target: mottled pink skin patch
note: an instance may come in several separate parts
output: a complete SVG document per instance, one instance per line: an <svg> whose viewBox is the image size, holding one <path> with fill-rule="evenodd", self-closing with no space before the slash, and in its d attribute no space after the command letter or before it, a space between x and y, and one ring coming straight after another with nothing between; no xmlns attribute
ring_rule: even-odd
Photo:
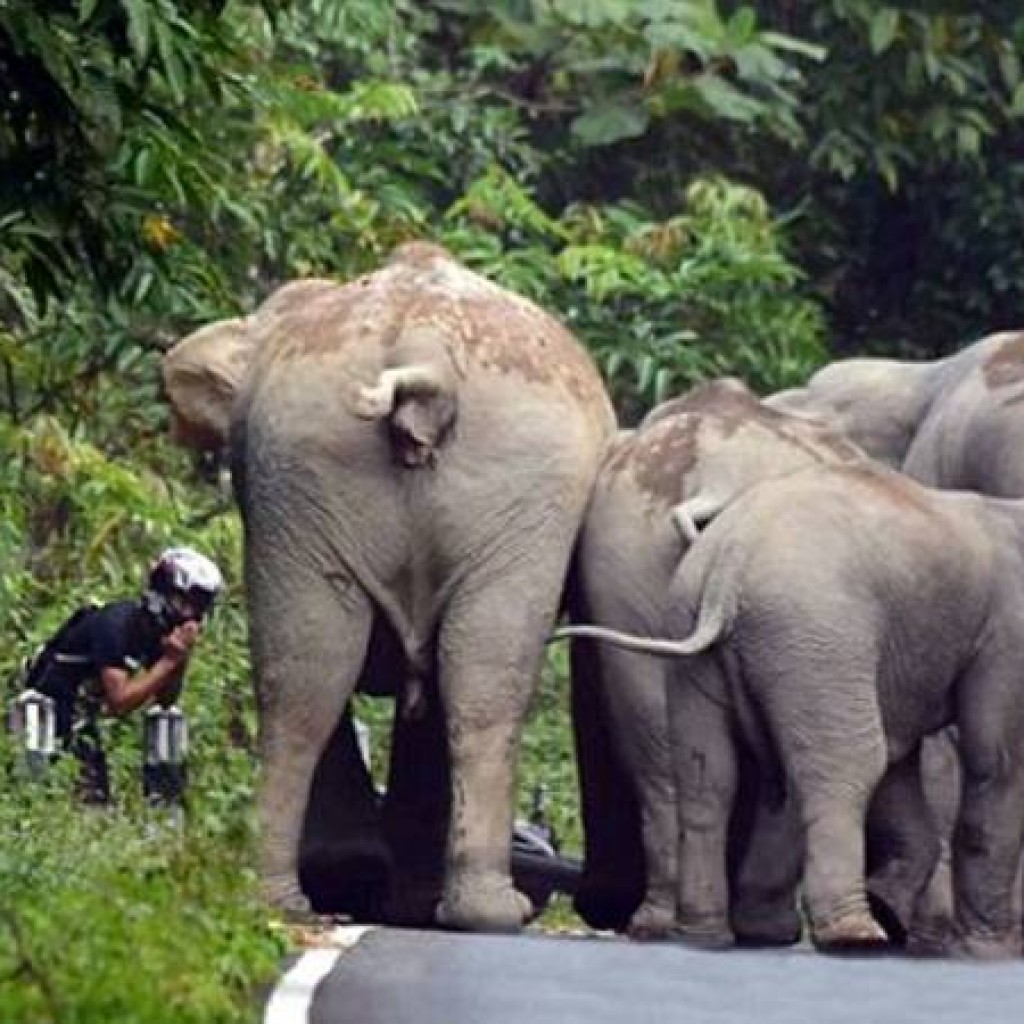
<svg viewBox="0 0 1024 1024"><path fill-rule="evenodd" d="M310 280L287 285L271 296L255 314L267 343L260 348L261 357L271 361L311 358L365 344L393 347L412 329L427 328L444 338L453 364L465 374L472 367L558 387L587 407L602 409L601 416L611 415L601 378L588 354L564 326L529 300L504 289L464 267L440 246L416 241L399 247L382 268L344 284ZM287 331L279 329L285 320Z"/></svg>
<svg viewBox="0 0 1024 1024"><path fill-rule="evenodd" d="M685 478L708 453L702 449L702 437L706 437L712 456L716 445L723 443L745 428L757 431L762 444L767 436L780 445L801 450L813 462L840 464L859 461L864 454L842 435L806 419L792 416L763 404L753 392L739 388L731 381L712 381L656 410L637 432L613 449L604 466L603 473L615 475L628 471L642 492L672 505L683 499Z"/></svg>
<svg viewBox="0 0 1024 1024"><path fill-rule="evenodd" d="M1006 341L986 359L982 367L982 371L986 387L992 391L1024 381L1024 332L1008 335Z"/></svg>

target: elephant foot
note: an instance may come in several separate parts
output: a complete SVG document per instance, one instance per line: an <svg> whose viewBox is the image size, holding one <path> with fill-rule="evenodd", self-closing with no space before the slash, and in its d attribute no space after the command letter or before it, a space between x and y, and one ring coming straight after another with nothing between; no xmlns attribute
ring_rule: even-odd
<svg viewBox="0 0 1024 1024"><path fill-rule="evenodd" d="M949 956L956 941L956 928L952 917L949 913L933 911L916 915L907 936L906 951L908 955L921 958L932 958Z"/></svg>
<svg viewBox="0 0 1024 1024"><path fill-rule="evenodd" d="M735 946L735 938L732 932L726 924L714 924L708 923L688 925L684 923L678 923L672 934L673 940L684 945L703 950L714 951L729 949Z"/></svg>
<svg viewBox="0 0 1024 1024"><path fill-rule="evenodd" d="M595 930L624 932L629 928L632 917L638 910L643 894L638 887L625 887L620 883L604 879L584 876L578 886L573 899L573 909L587 925Z"/></svg>
<svg viewBox="0 0 1024 1024"><path fill-rule="evenodd" d="M887 934L879 923L874 920L868 912L857 912L833 919L822 925L815 925L812 929L812 936L815 947L821 952L833 954L861 954L884 951L889 945Z"/></svg>
<svg viewBox="0 0 1024 1024"><path fill-rule="evenodd" d="M775 948L792 946L798 943L802 937L803 927L801 918L795 906L788 906L771 908L761 907L741 907L736 908L731 915L730 922L736 941L736 945L745 948Z"/></svg>
<svg viewBox="0 0 1024 1024"><path fill-rule="evenodd" d="M436 911L436 921L440 926L457 930L512 933L520 931L524 924L534 916L533 906L528 898L513 887L509 878L495 878L486 882L449 884Z"/></svg>
<svg viewBox="0 0 1024 1024"><path fill-rule="evenodd" d="M287 922L297 924L310 924L320 919L313 910L309 901L302 893L297 882L290 879L266 879L261 886L264 901L271 910Z"/></svg>
<svg viewBox="0 0 1024 1024"><path fill-rule="evenodd" d="M667 939L673 934L675 927L675 918L674 905L669 907L652 900L645 900L630 919L627 932L630 938L640 941L647 941Z"/></svg>
<svg viewBox="0 0 1024 1024"><path fill-rule="evenodd" d="M997 935L976 933L961 933L954 936L947 947L949 954L958 959L993 962L1020 958L1022 951L1021 933Z"/></svg>
<svg viewBox="0 0 1024 1024"><path fill-rule="evenodd" d="M908 933L905 949L908 956L924 959L939 958L949 956L955 944L955 935L950 922L920 926L915 924Z"/></svg>

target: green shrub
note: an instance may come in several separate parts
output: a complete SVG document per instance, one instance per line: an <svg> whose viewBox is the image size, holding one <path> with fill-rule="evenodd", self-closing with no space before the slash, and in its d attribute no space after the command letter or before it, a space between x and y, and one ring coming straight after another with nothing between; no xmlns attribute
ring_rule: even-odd
<svg viewBox="0 0 1024 1024"><path fill-rule="evenodd" d="M132 1022L136 1024L213 1024L254 1020L258 988L274 976L284 948L283 935L272 926L258 898L248 830L244 842L191 826L183 832L128 805L100 810L75 805L65 781L58 779L48 791L33 787L5 788L0 797L0 960L0 1022Z"/></svg>

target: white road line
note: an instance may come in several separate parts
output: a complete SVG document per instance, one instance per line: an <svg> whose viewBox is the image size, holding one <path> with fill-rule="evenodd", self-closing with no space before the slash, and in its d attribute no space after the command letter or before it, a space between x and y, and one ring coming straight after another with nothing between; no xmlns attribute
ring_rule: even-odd
<svg viewBox="0 0 1024 1024"><path fill-rule="evenodd" d="M328 948L318 948L309 950L304 953L276 986L267 1004L264 1016L264 1024L306 1024L316 987L331 970L342 953L355 945L372 928L365 926L346 926L336 928L325 938L333 944Z"/></svg>

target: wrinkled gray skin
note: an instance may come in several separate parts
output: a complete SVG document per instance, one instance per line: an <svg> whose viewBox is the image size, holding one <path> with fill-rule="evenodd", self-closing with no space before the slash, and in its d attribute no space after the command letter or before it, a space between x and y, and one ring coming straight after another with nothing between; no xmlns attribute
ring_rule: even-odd
<svg viewBox="0 0 1024 1024"><path fill-rule="evenodd" d="M721 380L705 384L653 411L634 432L623 433L604 460L587 513L578 548L579 597L572 619L654 636L662 629L669 585L683 552L696 535L694 529L760 481L818 464L858 462L864 456L840 435L816 423L770 409L737 380ZM676 891L676 827L674 787L669 756L664 663L648 656L576 639L573 644L574 674L590 692L574 687L577 701L590 700L589 709L575 713L586 848L584 877L576 898L577 911L595 927L627 928L635 937L665 936L674 926ZM753 849L736 868L737 896L733 909L735 931L750 942L788 942L799 936L789 871L794 865L771 849L771 828L756 832L769 849Z"/></svg>
<svg viewBox="0 0 1024 1024"><path fill-rule="evenodd" d="M1000 497L1024 497L1024 447L1018 441L1024 434L1024 333L1008 332L989 336L944 359L920 363L881 359L849 359L830 364L812 376L806 387L771 395L765 402L775 408L816 417L843 432L869 455L933 487L969 490Z"/></svg>
<svg viewBox="0 0 1024 1024"><path fill-rule="evenodd" d="M260 725L262 876L268 897L287 912L306 910L297 872L303 826L322 873L329 874L331 835L375 816L364 774L354 765L350 724L342 716L357 683L384 690L396 675L406 680L383 826L396 875L387 919L424 923L435 914L441 924L468 929L514 930L531 911L508 877L514 776L520 735L548 631L557 613L573 544L614 419L599 374L573 336L536 306L470 272L437 246L415 243L401 247L384 268L346 284L310 280L284 286L243 322L252 357L237 389L193 381L208 401L230 403L233 481L243 516L251 644ZM176 393L173 351L164 372L168 393L180 419L189 420L183 394ZM224 324L237 341L238 321Z"/></svg>
<svg viewBox="0 0 1024 1024"><path fill-rule="evenodd" d="M769 397L766 402L774 407L816 417L839 428L870 454L926 484L946 489L969 490L998 497L1024 499L1024 332L993 334L944 359L919 363L880 359L852 359L835 362L815 373L806 386ZM937 737L926 741L924 755L925 784L935 816L939 819L942 857L934 877L911 919L900 924L911 932L912 943L924 949L939 945L949 924L949 849L952 815L959 792L959 775L953 737ZM930 843L922 833L916 840L922 849Z"/></svg>
<svg viewBox="0 0 1024 1024"><path fill-rule="evenodd" d="M1024 647L1024 503L924 488L901 474L864 466L814 468L761 484L718 516L682 561L670 587L667 642L631 637L632 648L670 656L669 712L679 809L679 927L692 939L716 944L731 941L725 836L738 778L738 749L752 750L764 778L786 779L799 810L807 848L804 890L814 941L825 949L881 942L885 934L869 912L865 881L865 817L879 784L898 786L900 812L928 815L917 763L923 736L953 724L958 730L964 789L953 837L953 882L957 953L984 958L1020 953L1020 929L1011 902L1024 834L1024 683L1019 674L1019 653Z"/></svg>

